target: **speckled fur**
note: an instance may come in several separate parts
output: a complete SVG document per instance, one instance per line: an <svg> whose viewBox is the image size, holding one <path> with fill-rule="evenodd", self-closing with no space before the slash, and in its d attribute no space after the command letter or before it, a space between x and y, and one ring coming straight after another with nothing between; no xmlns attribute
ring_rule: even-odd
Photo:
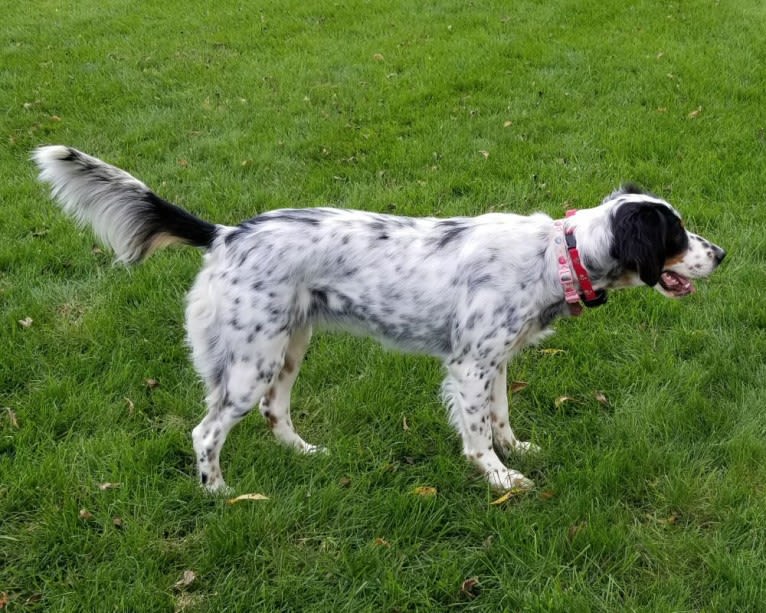
<svg viewBox="0 0 766 613"><path fill-rule="evenodd" d="M510 427L506 381L507 363L514 354L545 336L556 317L569 315L557 274L554 221L546 215L489 214L471 218L409 218L330 208L276 210L258 216L237 226L194 226L176 207L155 211L156 196L129 174L67 147L45 147L34 153L43 179L52 184L55 196L66 210L82 222L97 221L100 235L123 261L134 261L170 239L206 247L204 264L188 296L186 323L193 361L207 388L208 413L192 433L201 482L212 491L225 487L218 459L229 430L257 406L279 441L308 453L323 450L298 436L290 419L290 394L315 326L328 326L375 337L389 347L436 356L444 363L446 376L441 390L453 425L462 437L464 454L481 469L493 488L531 487L532 483L520 473L506 467L501 459L511 451L524 452L536 447L517 438ZM596 289L641 285L647 273L641 261L630 261L632 249L615 249L615 241L633 241L620 222L620 208L627 204L658 209L680 228L677 213L664 200L631 190L620 190L593 209L582 210L565 222L575 227L579 249ZM703 239L674 228L682 251L671 253L665 245L648 245L664 251L668 264L692 278L710 275L724 252ZM151 222L142 222L147 208L157 213Z"/></svg>

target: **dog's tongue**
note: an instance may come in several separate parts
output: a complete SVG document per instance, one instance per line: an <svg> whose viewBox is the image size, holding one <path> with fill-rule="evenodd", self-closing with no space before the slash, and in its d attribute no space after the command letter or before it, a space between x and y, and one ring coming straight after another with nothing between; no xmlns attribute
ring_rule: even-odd
<svg viewBox="0 0 766 613"><path fill-rule="evenodd" d="M682 275L672 271L664 271L660 278L660 285L668 292L677 297L681 297L693 293L695 289L691 281Z"/></svg>

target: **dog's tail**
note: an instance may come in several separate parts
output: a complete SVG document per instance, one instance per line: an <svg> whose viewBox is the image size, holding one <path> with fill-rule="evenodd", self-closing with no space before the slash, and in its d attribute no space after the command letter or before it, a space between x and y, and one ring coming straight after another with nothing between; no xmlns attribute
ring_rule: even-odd
<svg viewBox="0 0 766 613"><path fill-rule="evenodd" d="M157 196L144 184L129 174L98 159L66 146L44 146L35 150L31 157L40 169L39 179L51 186L52 196L65 212L71 216L82 226L90 226L101 241L115 252L117 261L127 264L137 263L149 256L154 250L175 243L182 243L200 247L210 247L220 227L202 220Z"/></svg>

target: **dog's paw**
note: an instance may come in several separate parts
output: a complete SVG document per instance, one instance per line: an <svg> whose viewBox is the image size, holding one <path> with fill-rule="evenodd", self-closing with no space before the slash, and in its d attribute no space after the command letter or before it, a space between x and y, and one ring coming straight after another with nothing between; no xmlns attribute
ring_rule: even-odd
<svg viewBox="0 0 766 613"><path fill-rule="evenodd" d="M329 454L329 450L326 447L318 445L306 444L302 449L302 453L309 455L325 455Z"/></svg>
<svg viewBox="0 0 766 613"><path fill-rule="evenodd" d="M224 482L220 481L215 484L206 484L202 485L202 487L206 493L212 496L232 496L235 490Z"/></svg>
<svg viewBox="0 0 766 613"><path fill-rule="evenodd" d="M541 448L537 445L528 441L522 441L515 440L511 441L503 441L497 444L496 445L496 450L503 458L513 453L521 455L533 454L537 454L541 452Z"/></svg>
<svg viewBox="0 0 766 613"><path fill-rule="evenodd" d="M537 454L541 452L541 448L537 445L531 442L527 441L517 441L515 445L512 448L513 451L520 454Z"/></svg>
<svg viewBox="0 0 766 613"><path fill-rule="evenodd" d="M534 482L527 478L521 473L517 471L509 469L493 471L486 474L487 479L493 489L500 491L516 490L529 490L534 488Z"/></svg>

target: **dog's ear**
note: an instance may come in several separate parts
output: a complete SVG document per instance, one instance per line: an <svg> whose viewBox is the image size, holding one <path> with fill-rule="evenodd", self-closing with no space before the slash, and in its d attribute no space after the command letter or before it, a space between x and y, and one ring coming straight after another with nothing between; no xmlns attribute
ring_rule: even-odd
<svg viewBox="0 0 766 613"><path fill-rule="evenodd" d="M637 272L642 282L649 286L655 286L660 280L666 257L666 243L667 225L664 216L651 203L627 203L618 207L612 219L613 233L612 255L626 268Z"/></svg>

